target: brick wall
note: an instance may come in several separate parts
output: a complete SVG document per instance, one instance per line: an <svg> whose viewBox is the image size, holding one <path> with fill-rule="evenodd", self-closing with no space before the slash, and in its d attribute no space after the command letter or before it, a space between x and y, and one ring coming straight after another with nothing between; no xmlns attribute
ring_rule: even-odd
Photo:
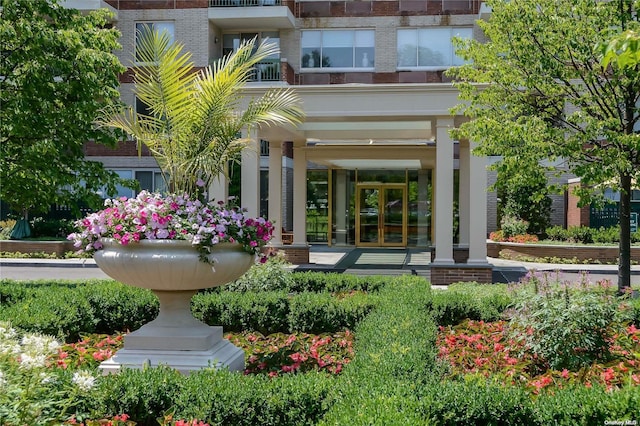
<svg viewBox="0 0 640 426"><path fill-rule="evenodd" d="M276 251L284 254L284 258L289 262L296 265L309 264L309 247L291 246L284 246L276 249Z"/></svg>
<svg viewBox="0 0 640 426"><path fill-rule="evenodd" d="M84 152L87 157L105 157L128 156L138 156L138 150L136 142L132 141L127 141L119 142L116 148L114 148L93 142L88 142L84 144ZM146 157L152 156L147 147L143 145L141 151L141 156Z"/></svg>
<svg viewBox="0 0 640 426"><path fill-rule="evenodd" d="M511 257L519 256L517 255L532 257L554 257L570 259L575 258L579 260L599 260L603 262L617 262L618 254L618 246L585 246L529 244L487 242L487 256L495 258L500 257L500 252ZM640 262L640 247L631 247L631 256L632 260Z"/></svg>
<svg viewBox="0 0 640 426"><path fill-rule="evenodd" d="M77 251L77 250L71 241L29 241L7 240L0 240L0 251L5 252L35 253L39 253L43 252L49 254L55 254L61 258L66 252L73 251Z"/></svg>
<svg viewBox="0 0 640 426"><path fill-rule="evenodd" d="M432 285L447 285L463 281L475 281L481 283L492 283L492 268L490 267L483 268L479 267L445 266L436 266L432 265L430 269L430 280Z"/></svg>
<svg viewBox="0 0 640 426"><path fill-rule="evenodd" d="M481 0L390 0L378 0L364 1L308 1L300 2L298 17L304 18L319 17L342 17L347 16L351 17L366 16L408 16L429 14L436 15L479 14Z"/></svg>
<svg viewBox="0 0 640 426"><path fill-rule="evenodd" d="M578 205L580 198L574 194L574 190L580 187L581 183L578 181L573 181L569 183L566 196L567 198L567 219L566 223L567 227L574 226L590 226L590 205L580 207Z"/></svg>

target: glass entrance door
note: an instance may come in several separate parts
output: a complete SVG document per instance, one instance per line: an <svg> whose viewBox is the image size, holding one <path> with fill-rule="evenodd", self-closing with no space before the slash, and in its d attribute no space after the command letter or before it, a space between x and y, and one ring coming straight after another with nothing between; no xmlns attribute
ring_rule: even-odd
<svg viewBox="0 0 640 426"><path fill-rule="evenodd" d="M375 185L368 184L364 185L358 185L356 203L356 246L406 246L407 231L406 220L406 184L381 184Z"/></svg>

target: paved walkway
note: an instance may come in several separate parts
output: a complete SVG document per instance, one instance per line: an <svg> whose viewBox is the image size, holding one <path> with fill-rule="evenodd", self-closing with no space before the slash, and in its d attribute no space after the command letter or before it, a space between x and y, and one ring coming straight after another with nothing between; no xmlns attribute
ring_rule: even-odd
<svg viewBox="0 0 640 426"><path fill-rule="evenodd" d="M294 265L294 269L301 271L316 270L316 271L349 273L360 275L386 275L409 274L418 275L429 278L430 251L415 249L362 249L329 247L322 245L311 245L310 264ZM0 278L7 278L24 280L37 279L77 279L108 278L97 266L92 259L22 259L2 258L0 262ZM591 281L608 279L617 284L617 265L588 265L580 264L574 265L537 263L513 261L491 258L486 258L494 267L493 282L516 282L530 270L558 272L563 280L576 280L587 274ZM640 284L640 266L634 265L632 269L631 284Z"/></svg>

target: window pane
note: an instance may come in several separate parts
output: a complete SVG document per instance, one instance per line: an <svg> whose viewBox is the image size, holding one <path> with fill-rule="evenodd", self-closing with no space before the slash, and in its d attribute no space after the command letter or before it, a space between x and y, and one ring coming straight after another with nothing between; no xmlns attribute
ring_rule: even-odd
<svg viewBox="0 0 640 426"><path fill-rule="evenodd" d="M129 198L135 196L132 189L117 185L115 194L106 194L106 191L103 191L103 195L108 198L125 197ZM132 179L132 170L113 170L120 177L126 179Z"/></svg>
<svg viewBox="0 0 640 426"><path fill-rule="evenodd" d="M354 36L353 31L323 31L322 38L322 44L323 48L330 47L352 47L354 42Z"/></svg>
<svg viewBox="0 0 640 426"><path fill-rule="evenodd" d="M325 67L346 67L350 68L354 66L353 53L353 47L332 47L330 48L323 48L322 53L323 51L322 66Z"/></svg>
<svg viewBox="0 0 640 426"><path fill-rule="evenodd" d="M268 43L273 44L275 44L279 49L280 45L280 41L279 34L278 32L264 32L261 34L262 40L268 39ZM268 57L270 59L279 59L279 54L275 54Z"/></svg>
<svg viewBox="0 0 640 426"><path fill-rule="evenodd" d="M154 175L154 191L160 193L165 193L167 188L164 179L162 178L162 174L159 172L155 172Z"/></svg>
<svg viewBox="0 0 640 426"><path fill-rule="evenodd" d="M321 31L302 31L301 36L301 48L321 48Z"/></svg>
<svg viewBox="0 0 640 426"><path fill-rule="evenodd" d="M370 30L362 31L355 31L355 47L374 47L375 43L374 36L374 31Z"/></svg>
<svg viewBox="0 0 640 426"><path fill-rule="evenodd" d="M416 40L417 34L417 30L398 30L397 37L397 44L398 66L404 67L417 66L417 44Z"/></svg>
<svg viewBox="0 0 640 426"><path fill-rule="evenodd" d="M358 67L363 67L365 68L374 66L375 52L374 48L364 47L356 47L355 50L356 61L355 66Z"/></svg>
<svg viewBox="0 0 640 426"><path fill-rule="evenodd" d="M473 36L473 30L470 28L454 28L452 31L452 38L455 37L467 39L471 39ZM453 65L461 65L466 62L461 58L455 54L455 47L452 47Z"/></svg>
<svg viewBox="0 0 640 426"><path fill-rule="evenodd" d="M418 31L419 39L418 62L418 66L447 66L451 64L451 39L450 41L451 32L449 28L440 28L436 29L423 29Z"/></svg>
<svg viewBox="0 0 640 426"><path fill-rule="evenodd" d="M153 190L153 173L150 171L136 171L135 174L136 179L139 183L140 187L140 190L146 190L152 192Z"/></svg>
<svg viewBox="0 0 640 426"><path fill-rule="evenodd" d="M175 38L174 29L174 23L172 22L155 22L154 24L153 22L153 27L154 31L161 33L165 31L170 35L170 39L172 43L173 42Z"/></svg>

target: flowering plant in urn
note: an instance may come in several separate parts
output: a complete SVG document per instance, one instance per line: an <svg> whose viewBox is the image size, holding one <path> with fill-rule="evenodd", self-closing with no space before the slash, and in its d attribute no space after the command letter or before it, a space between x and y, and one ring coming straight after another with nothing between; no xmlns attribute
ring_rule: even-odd
<svg viewBox="0 0 640 426"><path fill-rule="evenodd" d="M266 257L259 251L271 238L274 226L263 218L254 218L246 217L246 210L214 202L205 203L198 199L193 199L186 195L181 196L171 195L166 196L142 191L136 198L128 198L106 199L104 209L76 222L76 226L80 231L69 236L83 252L92 253L103 248L102 238L111 238L123 245L134 244L142 240L172 239L189 241L199 251L201 261L215 263L215 256L210 256L212 247L222 242L239 243L247 253L259 255L261 262L266 261Z"/></svg>
<svg viewBox="0 0 640 426"><path fill-rule="evenodd" d="M191 297L200 289L223 285L238 278L248 270L263 247L271 238L274 225L262 218L250 218L244 209L207 199L207 190L227 169L229 162L239 162L239 155L251 140L238 136L256 126L299 123L303 116L297 95L289 88L267 89L259 99L244 100L240 89L250 80L260 62L279 52L275 45L265 42L256 45L255 40L241 44L235 52L198 71L167 32L156 33L151 25L136 35L135 95L147 108L148 113L142 114L132 109L105 111L104 118L97 124L121 130L149 149L161 170L167 194L140 192L137 197L106 200L104 209L76 222L79 231L69 236L80 249L93 254L97 265L110 277L129 285L150 289L158 297L160 304L158 317L125 337L124 347L100 366L104 372L116 372L122 367L142 368L163 363L184 372L208 367L225 368L233 371L244 370L244 352L222 337L222 327L211 326L193 318L190 309Z"/></svg>

